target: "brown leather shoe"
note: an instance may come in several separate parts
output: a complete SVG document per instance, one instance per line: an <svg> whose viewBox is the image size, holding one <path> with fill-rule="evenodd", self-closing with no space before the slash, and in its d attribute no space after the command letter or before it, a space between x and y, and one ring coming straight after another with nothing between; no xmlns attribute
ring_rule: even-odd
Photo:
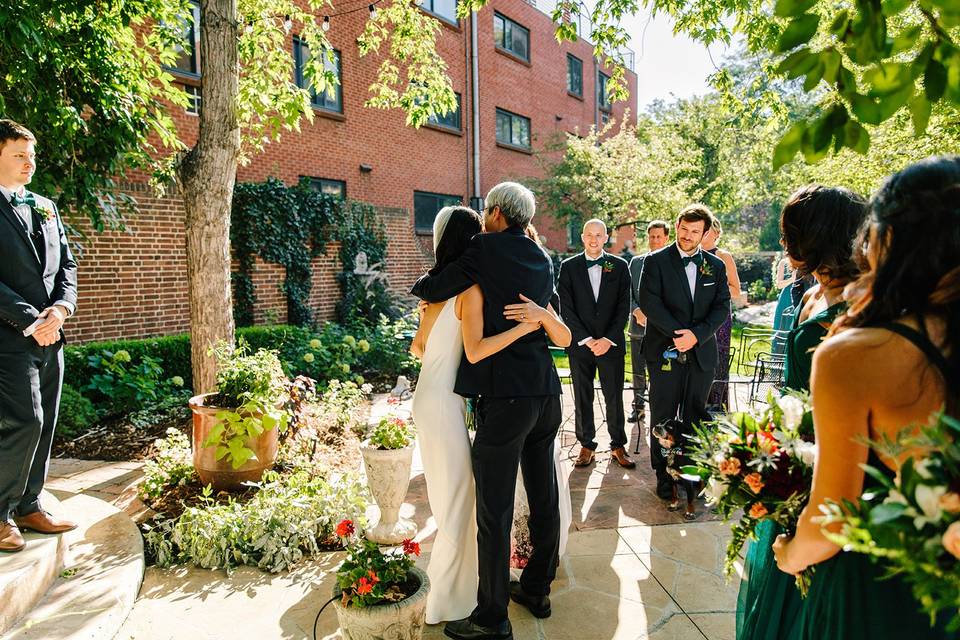
<svg viewBox="0 0 960 640"><path fill-rule="evenodd" d="M25 548L25 541L19 529L14 525L3 521L0 525L0 552L18 552Z"/></svg>
<svg viewBox="0 0 960 640"><path fill-rule="evenodd" d="M57 534L73 530L77 527L77 523L70 521L56 518L44 511L40 510L21 517L15 517L14 521L19 528L23 530L28 530L43 534Z"/></svg>
<svg viewBox="0 0 960 640"><path fill-rule="evenodd" d="M595 458L595 452L585 447L582 447L574 466L577 467L586 467L593 463Z"/></svg>
<svg viewBox="0 0 960 640"><path fill-rule="evenodd" d="M623 468L632 469L636 467L636 464L628 455L624 447L619 447L611 451L612 458Z"/></svg>

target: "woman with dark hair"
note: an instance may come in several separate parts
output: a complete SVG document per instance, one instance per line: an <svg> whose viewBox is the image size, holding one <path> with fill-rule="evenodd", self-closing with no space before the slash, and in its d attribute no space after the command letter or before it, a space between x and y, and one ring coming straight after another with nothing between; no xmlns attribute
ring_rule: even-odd
<svg viewBox="0 0 960 640"><path fill-rule="evenodd" d="M921 613L908 584L898 576L886 577L885 568L865 555L844 551L824 537L816 518L823 503L857 499L877 481L864 475L862 464L870 464L893 477L899 463L920 452L907 450L897 460L885 457L866 443L895 437L904 427L928 423L940 409L957 418L960 388L960 156L929 158L889 177L870 203L870 217L864 231L867 270L846 292L851 308L834 322L829 337L814 354L811 382L818 450L810 501L801 516L795 537L780 536L774 546L778 567L790 576L814 567L811 585L796 626L797 639L842 638L846 640L927 639L956 637Z"/></svg>
<svg viewBox="0 0 960 640"><path fill-rule="evenodd" d="M818 283L806 293L794 317L794 324L786 339L786 387L798 390L809 390L809 377L813 352L825 337L832 322L845 308L842 291L859 273L854 247L856 235L866 216L866 200L847 189L810 185L797 191L790 197L781 214L780 227L786 254L801 276L812 275ZM784 530L770 521L764 521L757 527L757 539L748 550L738 599L737 620L737 640L775 640L788 638L800 611L802 600L792 577L777 569L771 545Z"/></svg>
<svg viewBox="0 0 960 640"><path fill-rule="evenodd" d="M717 331L716 336L719 357L714 376L715 380L707 400L707 406L713 410L724 411L728 405L729 381L730 348L732 329L732 307L743 306L741 284L735 260L731 253L716 246L722 234L722 227L718 218L714 217L711 227L704 233L701 245L702 249L720 258L725 264L728 283L732 302L731 309L727 314L727 318ZM719 384L715 381L724 381Z"/></svg>
<svg viewBox="0 0 960 640"><path fill-rule="evenodd" d="M467 618L477 604L478 568L475 484L472 470L470 442L466 428L464 399L453 391L461 357L465 354L470 362L477 362L505 348L518 339L543 328L552 340L562 345L570 343L570 332L554 312L527 301L518 324L501 334L483 337L483 295L478 285L474 286L446 302L425 305L411 351L423 361L412 406L431 510L438 528L427 571L432 586L427 601L426 621L431 624ZM467 207L457 206L441 209L434 223L435 273L456 260L467 248L472 237L483 230L480 215Z"/></svg>

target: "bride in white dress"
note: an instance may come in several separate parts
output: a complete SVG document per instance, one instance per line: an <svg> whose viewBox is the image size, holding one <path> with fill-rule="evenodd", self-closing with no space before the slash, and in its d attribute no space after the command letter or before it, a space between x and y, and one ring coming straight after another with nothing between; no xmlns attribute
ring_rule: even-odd
<svg viewBox="0 0 960 640"><path fill-rule="evenodd" d="M569 330L551 308L545 309L528 302L527 320L505 332L483 338L482 292L475 286L447 302L426 305L411 351L423 360L412 406L430 505L437 527L427 571L432 585L427 603L426 622L431 624L468 617L477 604L478 568L474 481L472 469L470 443L465 421L465 400L453 392L461 357L465 352L470 362L476 362L505 348L520 337L543 328L552 340L569 342ZM439 212L434 224L434 246L438 271L462 254L472 236L481 231L482 221L478 214L464 207L446 207ZM571 522L569 491L560 493L562 539Z"/></svg>

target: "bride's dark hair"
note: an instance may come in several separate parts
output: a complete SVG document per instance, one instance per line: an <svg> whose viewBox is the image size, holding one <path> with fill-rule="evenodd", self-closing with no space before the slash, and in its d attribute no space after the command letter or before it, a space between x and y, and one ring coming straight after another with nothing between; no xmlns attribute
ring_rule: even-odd
<svg viewBox="0 0 960 640"><path fill-rule="evenodd" d="M443 229L435 250L436 263L429 271L430 275L436 275L446 266L461 256L467 248L472 237L482 231L482 220L479 214L470 208L461 206L453 206L448 219Z"/></svg>
<svg viewBox="0 0 960 640"><path fill-rule="evenodd" d="M847 314L837 319L831 333L847 327L860 327L895 321L904 317L913 317L919 320L921 331L925 331L924 316L940 317L944 323L944 342L941 346L948 363L946 384L949 405L956 407L960 397L956 385L960 384L960 247L960 156L942 156L929 158L911 165L889 177L870 201L870 214L860 233L859 241L865 244L873 231L872 242L876 245L868 248L870 255L875 257L875 267L866 271L849 289L851 308Z"/></svg>

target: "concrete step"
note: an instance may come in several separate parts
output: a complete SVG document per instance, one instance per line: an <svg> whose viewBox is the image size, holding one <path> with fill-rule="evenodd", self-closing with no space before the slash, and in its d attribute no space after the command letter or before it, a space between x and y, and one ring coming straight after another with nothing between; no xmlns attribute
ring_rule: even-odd
<svg viewBox="0 0 960 640"><path fill-rule="evenodd" d="M55 579L40 601L0 636L1 640L108 640L114 637L131 610L137 597L143 577L144 563L142 539L136 526L128 516L103 500L80 494L64 498L55 513L80 523L78 529L68 534L69 549L66 556L63 570L54 572Z"/></svg>
<svg viewBox="0 0 960 640"><path fill-rule="evenodd" d="M0 553L0 634L5 633L13 627L15 622L34 607L44 596L62 570L71 538L75 538L73 531L68 534L53 536L25 532L27 547L22 551L15 553ZM60 501L45 491L41 499L44 507L54 513L61 513Z"/></svg>

